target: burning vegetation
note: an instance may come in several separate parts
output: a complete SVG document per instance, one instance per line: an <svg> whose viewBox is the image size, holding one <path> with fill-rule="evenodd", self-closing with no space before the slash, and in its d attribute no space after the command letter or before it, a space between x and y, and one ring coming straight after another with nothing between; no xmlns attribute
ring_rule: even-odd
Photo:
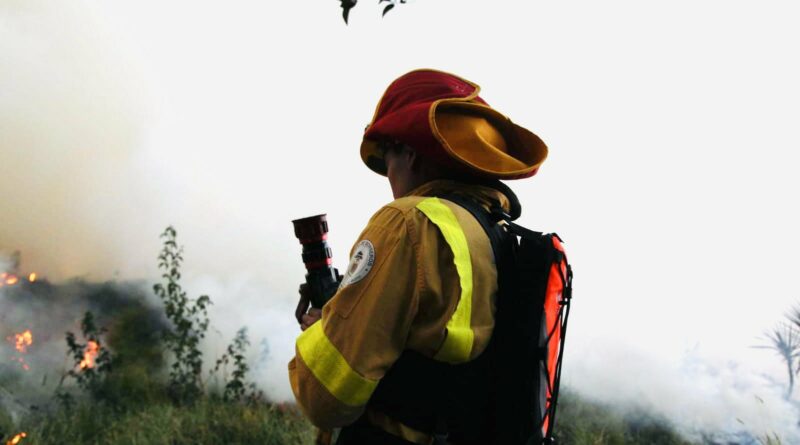
<svg viewBox="0 0 800 445"><path fill-rule="evenodd" d="M8 341L13 344L15 350L18 355L12 356L11 360L20 364L23 370L27 371L31 370L29 366L26 362L24 356L28 352L28 348L33 344L33 336L31 330L29 329L22 332L13 334L13 336L6 337Z"/></svg>
<svg viewBox="0 0 800 445"><path fill-rule="evenodd" d="M25 358L29 348L33 343L33 335L30 329L26 329L20 332L16 332L5 338L13 347L13 354L10 361L17 363L24 371L29 371L30 367ZM0 272L0 288L8 288L17 287L23 284L30 283L35 283L37 280L37 274L32 272L25 277L14 272L18 269L19 259L19 254L17 251L13 258L12 271L8 271Z"/></svg>
<svg viewBox="0 0 800 445"><path fill-rule="evenodd" d="M30 283L34 283L37 279L37 275L35 272L31 273L25 278L20 279L20 277L14 274L7 272L2 272L0 275L0 287L9 286L13 286L26 281Z"/></svg>
<svg viewBox="0 0 800 445"><path fill-rule="evenodd" d="M0 444L24 444L26 440L39 444L122 443L169 443L175 445L233 443L311 444L314 439L314 429L292 405L271 404L247 380L246 348L248 343L246 331L241 329L211 370L204 369L201 349L209 324L204 308L212 303L209 297L191 299L179 285L182 254L172 230L165 233L165 248L160 257L164 281L154 290L164 306L156 307L140 283L89 283L78 280L56 285L30 276L22 285L5 285L0 300L0 328L13 325L14 331L0 332L8 340L4 347L25 361L0 361ZM651 425L628 430L621 419L609 418L607 407L592 407L569 400L564 402L563 443L607 443L689 445L667 429ZM64 364L65 331L68 360Z"/></svg>
<svg viewBox="0 0 800 445"><path fill-rule="evenodd" d="M245 380L249 369L244 358L248 340L244 329L240 330L235 339L212 369L205 369L204 364L213 360L204 360L202 344L210 325L205 308L212 303L209 297L190 298L179 283L182 252L176 241L176 231L170 229L164 233L165 246L159 258L165 281L155 287L155 296L161 299L161 308L141 283L89 283L80 279L56 285L31 274L25 277L9 272L3 272L0 305L0 329L13 326L17 329L2 332L11 361L0 362L0 444L19 443L28 435L38 443L107 443L96 435L108 429L107 424L77 429L74 437L64 437L63 427L51 423L67 413L87 413L78 422L101 422L96 412L127 413L158 407L208 409L210 403L221 403L225 410L237 412L230 420L241 419L243 409L261 412L256 418L265 418L263 412L272 408L259 391ZM308 426L297 413L279 413L295 418L303 435ZM267 439L273 443L297 443L301 441ZM64 339L68 358L64 363ZM205 415L194 412L193 417Z"/></svg>
<svg viewBox="0 0 800 445"><path fill-rule="evenodd" d="M95 367L95 362L98 356L100 351L100 347L98 342L90 340L88 341L84 351L83 359L82 359L77 367L81 370L87 369L91 369Z"/></svg>
<svg viewBox="0 0 800 445"><path fill-rule="evenodd" d="M34 413L50 413L58 405L53 403L55 392L76 392L80 385L68 372L85 375L99 372L98 368L111 361L110 350L115 349L115 357L120 361L116 378L120 382L109 383L108 398L120 403L131 390L141 390L121 381L125 380L136 381L131 375L146 369L158 374L163 362L157 334L166 326L162 315L142 283L92 283L77 279L57 284L30 275L11 285L6 284L10 275L6 272L0 292L0 401L0 444L5 444L17 433L18 419L28 418ZM95 338L82 337L80 333L80 321L87 311L94 314L98 325L110 327ZM70 356L65 362L65 333L78 328L79 359ZM30 440L35 428L25 428ZM103 361L103 350L108 351L108 361ZM82 398L78 389L76 401ZM37 432L35 441L41 443Z"/></svg>
<svg viewBox="0 0 800 445"><path fill-rule="evenodd" d="M6 445L16 445L20 443L23 439L27 437L27 433L23 432L17 434L10 439L10 440L6 442Z"/></svg>

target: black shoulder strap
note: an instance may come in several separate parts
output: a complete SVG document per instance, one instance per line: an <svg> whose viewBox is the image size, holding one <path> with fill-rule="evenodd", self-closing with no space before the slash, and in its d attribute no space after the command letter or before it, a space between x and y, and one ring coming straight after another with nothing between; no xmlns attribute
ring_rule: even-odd
<svg viewBox="0 0 800 445"><path fill-rule="evenodd" d="M533 431L532 424L524 426L525 418L535 418L523 407L510 402L505 395L513 392L514 394L531 393L532 389L526 388L518 367L508 361L512 357L519 357L514 352L519 345L520 337L518 333L520 327L517 321L519 309L516 278L517 234L510 231L510 218L498 203L493 203L489 211L473 199L457 195L441 196L460 206L471 213L481 225L491 241L497 272L498 286L495 316L495 325L487 350L491 358L490 372L493 388L493 427L493 437L491 443L496 445L534 443L528 441L529 436L525 431ZM510 414L509 409L511 404L515 405L512 411L521 411Z"/></svg>
<svg viewBox="0 0 800 445"><path fill-rule="evenodd" d="M543 300L526 298L522 300L518 294L520 289L535 289L537 280L542 287L531 294L543 299L547 283L547 278L554 255L564 255L552 246L552 238L559 235L533 231L512 222L513 218L496 202L488 210L472 199L458 195L446 195L441 198L453 202L471 213L481 225L491 241L498 273L498 295L495 330L492 341L499 354L498 360L510 355L507 350L530 330L530 326L514 326L518 320L515 314L532 310L531 320L541 320L543 315ZM563 320L554 388L550 388L552 396L549 406L549 424L546 432L542 432L541 425L528 425L534 435L541 434L535 442L547 444L554 443L553 432L559 388L564 342L571 295L572 268L567 264L567 273L565 277L559 270L564 288L564 300L558 318ZM499 443L515 443L520 439L519 430L514 431L517 424L526 421L507 412L497 420ZM545 419L544 406L530 416ZM530 271L543 270L544 277L534 277ZM545 388L529 388L542 393ZM503 385L510 379L501 379L499 385ZM544 379L549 387L550 380L545 374ZM550 339L548 333L543 332L545 339ZM539 246L531 250L530 245ZM524 393L524 388L516 388ZM504 408L500 402L500 412ZM527 413L522 413L523 419Z"/></svg>
<svg viewBox="0 0 800 445"><path fill-rule="evenodd" d="M466 210L475 217L489 238L493 251L498 277L498 296L506 295L514 288L516 255L518 242L516 236L522 236L514 229L518 227L523 231L531 232L511 222L511 218L504 210L499 202L493 202L489 210L473 199L460 195L446 195L441 197L452 202ZM498 309L508 305L511 301L503 301L497 300ZM502 220L506 224L499 224Z"/></svg>
<svg viewBox="0 0 800 445"><path fill-rule="evenodd" d="M460 195L452 194L442 196L440 197L458 205L468 211L477 220L484 230L489 238L493 251L496 263L499 271L501 263L505 264L510 259L506 257L511 253L505 245L509 236L502 226L498 223L503 220L510 223L510 216L504 212L499 203L493 203L491 209L487 210L474 200L468 198Z"/></svg>

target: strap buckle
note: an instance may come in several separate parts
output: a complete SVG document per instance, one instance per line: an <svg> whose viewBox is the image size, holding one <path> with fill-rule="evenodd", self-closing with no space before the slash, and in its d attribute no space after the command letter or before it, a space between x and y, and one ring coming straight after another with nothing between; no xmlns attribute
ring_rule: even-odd
<svg viewBox="0 0 800 445"><path fill-rule="evenodd" d="M495 223L501 221L511 222L511 217L503 208L498 205L493 205L490 210L491 217Z"/></svg>

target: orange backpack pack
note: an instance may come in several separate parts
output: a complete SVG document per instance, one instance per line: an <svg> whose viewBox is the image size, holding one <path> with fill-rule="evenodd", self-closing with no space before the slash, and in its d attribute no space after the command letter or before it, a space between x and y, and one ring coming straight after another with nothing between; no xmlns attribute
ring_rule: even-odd
<svg viewBox="0 0 800 445"><path fill-rule="evenodd" d="M564 351L564 344L572 294L572 268L568 262L561 238L555 233L547 234L530 230L513 222L511 217L498 205L488 212L474 202L455 196L446 197L469 211L479 221L491 240L497 265L499 287L497 301L496 324L492 340L495 388L495 444L552 444Z"/></svg>

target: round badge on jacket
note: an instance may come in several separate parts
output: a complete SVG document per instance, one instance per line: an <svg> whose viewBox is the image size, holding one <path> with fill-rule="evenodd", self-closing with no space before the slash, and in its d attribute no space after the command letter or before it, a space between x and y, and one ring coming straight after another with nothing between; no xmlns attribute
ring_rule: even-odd
<svg viewBox="0 0 800 445"><path fill-rule="evenodd" d="M361 281L370 271L374 265L375 257L375 250L373 244L368 240L362 240L357 245L344 276L340 285L340 289L344 287Z"/></svg>

